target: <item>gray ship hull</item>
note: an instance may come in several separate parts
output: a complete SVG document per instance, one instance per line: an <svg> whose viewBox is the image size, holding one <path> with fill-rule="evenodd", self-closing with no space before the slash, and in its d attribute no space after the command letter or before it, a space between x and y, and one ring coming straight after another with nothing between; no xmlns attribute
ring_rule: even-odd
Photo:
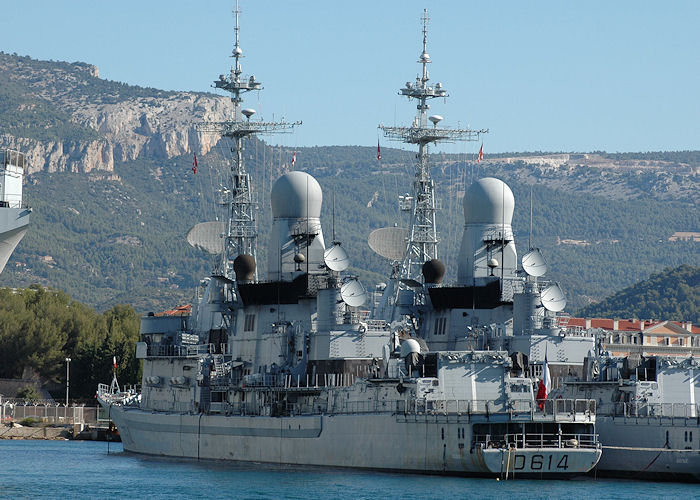
<svg viewBox="0 0 700 500"><path fill-rule="evenodd" d="M504 476L507 470L510 477L559 477L584 473L592 469L600 458L600 449L573 448L477 449L470 450L471 428L468 417L427 415L407 417L393 414L341 415L319 415L284 417L205 415L144 411L137 408L113 405L100 400L119 430L125 451L143 454L185 458L225 460L285 464L355 468L416 473L487 476Z"/></svg>
<svg viewBox="0 0 700 500"><path fill-rule="evenodd" d="M5 268L10 256L14 250L26 233L28 227L30 216L30 210L25 208L16 208L2 207L0 210L0 273Z"/></svg>
<svg viewBox="0 0 700 500"><path fill-rule="evenodd" d="M671 480L675 479L700 481L700 423L697 418L675 417L654 418L642 417L617 417L597 415L596 425L603 447L603 453L597 468L597 473L606 476L665 479Z"/></svg>

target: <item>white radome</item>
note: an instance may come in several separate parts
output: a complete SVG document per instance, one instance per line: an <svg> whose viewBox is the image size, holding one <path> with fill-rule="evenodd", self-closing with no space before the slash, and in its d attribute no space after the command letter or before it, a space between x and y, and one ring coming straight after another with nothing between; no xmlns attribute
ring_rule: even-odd
<svg viewBox="0 0 700 500"><path fill-rule="evenodd" d="M322 201L322 189L314 177L304 172L294 171L283 175L273 184L271 191L271 203L273 218L316 218L320 217Z"/></svg>
<svg viewBox="0 0 700 500"><path fill-rule="evenodd" d="M407 356L412 353L420 353L421 351L420 344L414 339L408 339L401 343L401 349L400 354L401 358L405 358Z"/></svg>
<svg viewBox="0 0 700 500"><path fill-rule="evenodd" d="M511 224L514 207L514 196L509 186L499 179L488 177L477 180L468 188L463 201L465 224Z"/></svg>

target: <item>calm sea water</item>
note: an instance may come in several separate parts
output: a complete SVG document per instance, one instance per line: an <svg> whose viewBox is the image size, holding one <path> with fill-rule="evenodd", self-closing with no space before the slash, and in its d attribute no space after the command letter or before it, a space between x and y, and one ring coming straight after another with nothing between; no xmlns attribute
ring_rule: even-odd
<svg viewBox="0 0 700 500"><path fill-rule="evenodd" d="M0 440L0 498L181 498L312 499L316 500L340 498L383 500L390 498L413 499L470 499L565 498L569 500L607 498L621 499L660 498L700 498L700 485L665 483L587 478L567 481L505 481L365 472L330 469L187 461L144 457L123 453L121 445L112 443L108 455L106 443L67 441L30 441Z"/></svg>

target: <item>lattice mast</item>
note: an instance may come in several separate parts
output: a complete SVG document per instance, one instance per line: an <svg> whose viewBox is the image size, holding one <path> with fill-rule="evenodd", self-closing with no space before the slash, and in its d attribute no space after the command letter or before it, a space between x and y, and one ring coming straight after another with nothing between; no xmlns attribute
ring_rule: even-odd
<svg viewBox="0 0 700 500"><path fill-rule="evenodd" d="M437 127L442 117L435 115L428 117L429 104L428 100L440 97L444 98L448 97L448 93L439 82L432 86L428 84L429 76L427 65L432 62L427 51L427 39L429 18L426 8L421 18L423 25L423 50L417 62L422 65L422 73L417 76L415 82L406 82L405 87L400 89L399 94L417 101L417 112L411 127L397 127L379 126L387 139L418 145L413 186L413 194L412 198L400 197L401 210L410 211L410 226L407 246L400 272L402 278L422 281L421 268L424 262L438 258L438 238L435 219L437 207L435 197L434 183L430 173L429 154L429 144L438 142L477 141L481 133L487 133L488 129L476 130ZM428 126L428 121L432 122L432 126Z"/></svg>
<svg viewBox="0 0 700 500"><path fill-rule="evenodd" d="M246 172L243 157L243 139L254 134L264 134L289 132L302 122L269 122L250 120L256 110L242 108L243 94L255 90L262 90L262 84L253 75L244 77L240 61L244 57L239 41L239 16L240 12L237 1L234 11L235 23L235 44L231 57L235 60L228 76L223 74L215 81L213 86L231 93L231 100L234 106L232 119L228 121L203 123L198 128L203 131L218 133L225 137L232 138L234 142L235 158L231 166L229 178L229 185L222 189L220 203L226 208L228 219L226 223L225 246L218 272L233 281L233 261L238 255L249 254L257 260L256 249L256 242L258 234L256 219L257 204L254 198L250 175ZM255 277L257 282L257 266Z"/></svg>

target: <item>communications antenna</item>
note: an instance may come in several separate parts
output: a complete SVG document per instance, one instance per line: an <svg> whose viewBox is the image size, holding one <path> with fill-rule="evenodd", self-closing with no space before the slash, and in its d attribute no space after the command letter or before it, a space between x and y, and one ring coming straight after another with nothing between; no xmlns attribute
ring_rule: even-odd
<svg viewBox="0 0 700 500"><path fill-rule="evenodd" d="M238 255L248 254L257 260L256 251L257 228L256 219L257 204L254 199L250 177L244 167L242 142L244 138L258 134L284 133L289 132L302 122L268 122L250 119L257 112L253 109L242 109L243 94L250 91L263 89L262 83L253 76L243 76L240 60L244 57L239 41L239 10L237 1L234 11L235 23L235 44L231 57L235 60L228 75L221 74L213 86L230 93L234 107L232 119L221 122L207 122L199 124L197 128L204 132L217 133L224 137L233 138L236 156L230 168L229 185L221 190L220 204L226 208L228 219L224 233L225 243L222 258L215 273L233 282L233 261ZM254 277L257 281L257 265Z"/></svg>
<svg viewBox="0 0 700 500"><path fill-rule="evenodd" d="M427 65L432 62L427 51L428 13L426 8L421 18L423 25L423 50L417 62L422 65L422 73L417 76L415 82L407 82L398 94L417 100L417 112L411 127L394 127L378 125L388 139L405 143L419 145L416 159L412 198L406 196L400 197L401 210L410 212L409 234L399 276L404 279L423 280L421 272L422 265L427 261L438 258L438 240L435 218L437 209L435 195L434 183L431 177L429 161L429 144L441 142L477 141L481 134L488 133L488 129L477 130L437 127L442 118L439 114L428 117L429 99L448 97L448 93L439 82L430 86ZM428 126L428 120L432 121L432 126Z"/></svg>

